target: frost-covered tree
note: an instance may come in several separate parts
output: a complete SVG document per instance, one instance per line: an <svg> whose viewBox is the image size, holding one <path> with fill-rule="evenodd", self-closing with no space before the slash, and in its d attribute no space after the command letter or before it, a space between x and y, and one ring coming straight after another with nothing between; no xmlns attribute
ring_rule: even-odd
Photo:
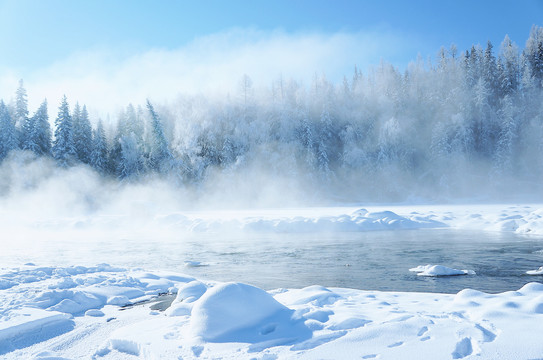
<svg viewBox="0 0 543 360"><path fill-rule="evenodd" d="M74 144L78 160L86 164L90 163L90 158L92 149L91 145L92 141L92 129L89 118L88 112L85 105L80 110L79 104L76 104L73 114L73 124Z"/></svg>
<svg viewBox="0 0 543 360"><path fill-rule="evenodd" d="M10 151L17 149L17 142L18 144L17 134L14 121L11 116L7 107L3 100L0 100L0 160L4 158L8 155Z"/></svg>
<svg viewBox="0 0 543 360"><path fill-rule="evenodd" d="M519 54L518 47L511 40L508 35L506 35L500 47L499 61L501 66L500 65L499 78L500 96L510 95L518 89L520 80L519 78L520 74Z"/></svg>
<svg viewBox="0 0 543 360"><path fill-rule="evenodd" d="M108 154L107 143L104 128L101 120L99 120L96 129L93 130L92 144L91 148L92 148L90 156L90 165L101 174L104 174L107 168L107 160Z"/></svg>
<svg viewBox="0 0 543 360"><path fill-rule="evenodd" d="M50 155L51 151L51 131L48 114L47 105L47 100L44 100L38 109L32 117L30 123L30 131L25 140L25 149L30 150L39 155Z"/></svg>
<svg viewBox="0 0 543 360"><path fill-rule="evenodd" d="M87 162L103 174L125 179L133 179L153 172L180 182L200 183L222 172L227 176L250 169L261 168L285 178L298 178L304 173L309 188L336 187L334 191L342 192L342 181L364 184L368 196L416 191L423 187L453 191L469 187L471 179L495 181L499 178L528 181L536 185L543 170L543 48L543 30L535 25L522 52L506 35L496 57L491 42L484 49L477 45L461 53L454 45L440 49L435 60L417 59L402 71L384 62L363 74L356 66L353 74L334 84L323 75L316 75L308 85L281 77L268 87L255 87L248 76L244 75L233 97L180 96L175 102L161 106L158 113L149 102L145 113L140 106L129 105L112 121L107 122L107 140L101 124L96 128L90 142L90 124L84 125L84 110L76 106L73 115L73 146L80 161ZM45 134L37 124L46 112L40 109L23 123L23 148L48 153L47 146L38 146L37 133ZM60 110L55 135L55 158L70 153L70 146L59 149L60 143L66 144L68 123ZM13 101L3 112L12 118L2 126L9 130L0 135L3 142L16 126L17 103ZM26 93L19 89L20 107L25 109Z"/></svg>
<svg viewBox="0 0 543 360"><path fill-rule="evenodd" d="M144 136L144 126L143 117L140 111L136 111L135 107L131 104L129 104L126 109L126 112L124 113L125 121L126 135L130 134L134 134L136 140L139 146L143 148Z"/></svg>
<svg viewBox="0 0 543 360"><path fill-rule="evenodd" d="M162 173L166 173L175 167L175 160L169 148L164 132L161 120L155 111L148 99L147 106L151 119L152 142L150 148L150 154L149 159L151 168Z"/></svg>
<svg viewBox="0 0 543 360"><path fill-rule="evenodd" d="M330 168L330 159L333 147L332 141L334 134L334 130L332 124L332 120L327 106L325 105L321 114L319 125L320 130L316 145L318 170L326 179L332 176L332 172Z"/></svg>
<svg viewBox="0 0 543 360"><path fill-rule="evenodd" d="M136 178L142 173L143 169L143 160L142 156L138 142L133 132L128 135L123 136L119 139L121 146L121 158L119 164L119 178L125 180L131 180Z"/></svg>
<svg viewBox="0 0 543 360"><path fill-rule="evenodd" d="M494 168L500 176L511 172L513 168L514 156L514 147L518 131L515 116L515 109L511 97L507 94L502 101L502 106L499 113L499 117L501 124L501 129L496 146L496 150L494 158Z"/></svg>
<svg viewBox="0 0 543 360"><path fill-rule="evenodd" d="M531 29L530 34L523 52L523 56L525 61L525 67L528 67L530 72L533 77L534 83L537 88L541 88L543 79L543 28L535 25Z"/></svg>
<svg viewBox="0 0 543 360"><path fill-rule="evenodd" d="M61 102L56 120L55 121L55 126L54 139L52 149L53 156L59 165L63 167L66 167L72 164L76 158L76 152L74 144L72 118L70 114L69 107L66 96L64 95Z"/></svg>
<svg viewBox="0 0 543 360"><path fill-rule="evenodd" d="M14 120L16 129L17 129L18 146L24 147L25 143L25 139L29 136L31 130L31 126L29 117L27 93L22 79L19 82L19 86L16 92Z"/></svg>

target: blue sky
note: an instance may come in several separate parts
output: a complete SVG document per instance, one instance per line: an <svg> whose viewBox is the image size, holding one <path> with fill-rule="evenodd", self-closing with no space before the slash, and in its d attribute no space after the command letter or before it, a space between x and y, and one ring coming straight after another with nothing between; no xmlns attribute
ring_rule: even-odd
<svg viewBox="0 0 543 360"><path fill-rule="evenodd" d="M355 64L364 70L383 59L399 67L404 67L419 54L426 58L436 54L440 46L455 43L460 51L474 44L484 45L490 39L497 48L506 33L522 48L532 25L540 25L543 18L543 1L530 0L516 1L352 1L214 0L187 1L93 0L0 0L0 97L7 97L6 91L12 92L17 78L24 78L29 90L43 97L49 91L54 99L62 91L77 97L85 97L98 101L106 101L92 92L104 92L103 84L119 81L115 88L118 93L123 87L146 88L119 96L119 101L126 101L131 94L136 102L147 96L163 97L158 88L165 87L168 94L177 91L174 83L161 86L160 77L178 79L180 93L194 88L204 92L231 82L243 72L264 83L280 74L305 80L312 72L325 73L334 80L351 71Z"/></svg>

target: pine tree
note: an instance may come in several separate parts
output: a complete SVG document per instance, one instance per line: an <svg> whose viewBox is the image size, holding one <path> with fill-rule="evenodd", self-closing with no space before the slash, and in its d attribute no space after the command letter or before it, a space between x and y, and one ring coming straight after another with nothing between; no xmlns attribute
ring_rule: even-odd
<svg viewBox="0 0 543 360"><path fill-rule="evenodd" d="M78 145L79 147L78 136L79 126L81 115L81 108L78 102L76 102L71 116L72 122L72 134L74 147L76 155L76 159L80 161L79 156L79 150Z"/></svg>
<svg viewBox="0 0 543 360"><path fill-rule="evenodd" d="M34 116L35 117L34 124L35 126L34 131L38 134L36 135L37 143L39 146L41 154L46 155L51 155L51 127L49 121L48 111L47 106L48 105L47 100L44 100L38 109L38 110Z"/></svg>
<svg viewBox="0 0 543 360"><path fill-rule="evenodd" d="M519 64L518 47L512 42L510 38L506 35L500 47L499 64L500 71L499 72L499 84L501 97L511 94L517 90L519 86L520 67Z"/></svg>
<svg viewBox="0 0 543 360"><path fill-rule="evenodd" d="M501 124L501 129L497 143L497 146L494 158L494 169L499 174L506 174L511 172L513 168L514 156L514 143L517 137L518 129L515 117L515 110L510 96L506 95L502 102L502 106L499 113L499 117Z"/></svg>
<svg viewBox="0 0 543 360"><path fill-rule="evenodd" d="M482 68L482 77L487 87L489 93L488 100L491 106L496 107L498 99L496 95L499 87L497 73L497 65L495 56L493 54L493 47L492 43L488 40L484 54Z"/></svg>
<svg viewBox="0 0 543 360"><path fill-rule="evenodd" d="M24 149L30 150L39 155L49 155L51 151L51 131L48 117L47 106L47 102L45 99L44 101L29 121L29 132L25 139L25 145Z"/></svg>
<svg viewBox="0 0 543 360"><path fill-rule="evenodd" d="M532 28L524 50L523 55L525 62L524 66L530 68L524 71L529 72L534 79L534 83L537 88L541 88L543 77L543 28L534 25Z"/></svg>
<svg viewBox="0 0 543 360"><path fill-rule="evenodd" d="M3 100L0 100L0 160L5 158L9 153L11 151L17 149L17 135L15 126L15 122L13 121L8 109Z"/></svg>
<svg viewBox="0 0 543 360"><path fill-rule="evenodd" d="M92 128L90 124L88 113L85 104L82 109L83 110L79 110L79 106L77 103L74 112L73 120L74 132L74 143L78 160L86 164L90 164L90 158L92 149L91 145L92 141Z"/></svg>
<svg viewBox="0 0 543 360"><path fill-rule="evenodd" d="M15 108L14 121L17 133L18 142L18 146L24 148L25 143L25 139L29 136L32 126L29 118L27 94L26 90L24 86L22 78L19 82L19 86L16 92Z"/></svg>
<svg viewBox="0 0 543 360"><path fill-rule="evenodd" d="M91 148L90 161L90 165L101 174L105 174L107 167L107 158L108 154L107 149L107 145L104 128L101 120L99 120L96 129L93 130L92 144Z"/></svg>
<svg viewBox="0 0 543 360"><path fill-rule="evenodd" d="M325 104L322 111L319 124L319 136L317 142L317 163L320 174L326 179L329 179L332 174L330 168L330 154L332 150L332 144L333 132L332 121L328 109L327 105Z"/></svg>
<svg viewBox="0 0 543 360"><path fill-rule="evenodd" d="M66 96L64 94L55 123L55 128L54 139L52 149L53 156L62 167L66 167L72 164L76 158L76 153L73 138L73 125Z"/></svg>
<svg viewBox="0 0 543 360"><path fill-rule="evenodd" d="M119 164L119 178L123 180L130 180L135 179L139 176L143 169L143 160L136 137L133 132L129 135L122 136L119 140L121 145L121 158Z"/></svg>
<svg viewBox="0 0 543 360"><path fill-rule="evenodd" d="M125 114L126 120L127 135L133 133L139 146L143 149L144 133L144 125L143 120L141 114L137 112L132 104L128 104Z"/></svg>
<svg viewBox="0 0 543 360"><path fill-rule="evenodd" d="M166 173L174 167L174 158L168 147L168 143L166 139L161 121L148 99L147 101L147 107L151 117L152 141L150 155L150 164L151 168L162 173Z"/></svg>

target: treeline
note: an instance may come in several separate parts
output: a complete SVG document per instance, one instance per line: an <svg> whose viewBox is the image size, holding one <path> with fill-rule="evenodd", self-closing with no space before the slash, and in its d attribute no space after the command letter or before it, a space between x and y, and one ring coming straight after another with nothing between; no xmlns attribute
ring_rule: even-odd
<svg viewBox="0 0 543 360"><path fill-rule="evenodd" d="M115 177L124 181L140 179L155 174L172 177L181 184L200 184L211 174L231 175L249 169L258 169L269 175L297 179L335 194L369 194L376 198L394 198L407 193L425 195L433 191L453 195L468 195L476 191L474 179L484 188L490 184L498 189L514 179L538 188L543 169L543 28L534 25L522 51L506 35L497 52L489 41L485 48L477 46L459 53L455 46L441 49L434 64L418 59L401 72L385 62L365 75L358 70L337 85L317 74L309 86L280 78L266 89L256 89L248 76L244 76L236 94L219 99L202 96L181 97L173 104L154 108L149 101L144 108L130 105L117 117L116 125L105 129L100 119L92 126L85 106L75 105L71 112L66 97L61 102L52 135L45 100L31 117L28 110L26 92L21 81L14 100L9 105L0 100L0 158L17 149L28 150L42 156L52 156L60 166L67 167L80 163L87 164L105 176Z"/></svg>

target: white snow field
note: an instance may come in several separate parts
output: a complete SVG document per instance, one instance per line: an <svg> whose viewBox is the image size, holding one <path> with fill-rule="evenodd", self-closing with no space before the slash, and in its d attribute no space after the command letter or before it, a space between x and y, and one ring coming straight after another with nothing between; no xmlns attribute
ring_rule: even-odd
<svg viewBox="0 0 543 360"><path fill-rule="evenodd" d="M543 359L543 284L530 282L520 288L498 294L491 294L469 289L453 294L369 291L312 285L301 289L278 289L267 291L244 283L226 283L200 279L170 271L140 268L136 258L130 267L102 264L98 255L89 252L84 267L74 259L72 265L60 265L56 259L34 256L37 261L16 264L21 251L33 252L30 236L46 229L48 245L61 247L67 236L80 232L94 235L107 232L116 224L135 224L131 231L184 231L220 233L226 229L251 233L264 231L283 232L359 231L440 227L543 234L543 205L400 206L359 208L355 207L219 212L182 212L151 216L148 221L131 222L128 215L40 219L32 224L10 224L4 217L2 228L21 230L0 240L6 262L0 270L0 359L328 359ZM436 277L437 282L444 275L478 276L471 271L449 268L446 263L414 267L417 273ZM195 260L184 264L187 268L213 265ZM530 272L536 282L543 273L541 268ZM85 253L86 239L82 240L81 251ZM519 269L519 277L527 270Z"/></svg>

